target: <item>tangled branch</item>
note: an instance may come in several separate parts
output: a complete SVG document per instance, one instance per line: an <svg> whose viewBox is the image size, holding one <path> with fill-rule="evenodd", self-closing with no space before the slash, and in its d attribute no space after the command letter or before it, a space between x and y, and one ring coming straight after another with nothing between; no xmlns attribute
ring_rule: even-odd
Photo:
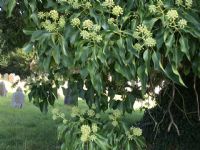
<svg viewBox="0 0 200 150"><path fill-rule="evenodd" d="M173 115L172 115L171 111L171 107L175 97L175 86L173 83L173 86L172 97L168 106L168 111L170 118L171 121L168 127L168 132L170 132L172 125L174 126L178 135L179 136L180 136L180 132L177 125L174 121Z"/></svg>

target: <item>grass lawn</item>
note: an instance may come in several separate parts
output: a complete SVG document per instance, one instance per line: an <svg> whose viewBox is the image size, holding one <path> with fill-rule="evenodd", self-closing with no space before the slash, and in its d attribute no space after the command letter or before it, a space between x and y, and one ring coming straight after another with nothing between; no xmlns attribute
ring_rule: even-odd
<svg viewBox="0 0 200 150"><path fill-rule="evenodd" d="M60 150L59 144L57 140L57 128L56 124L52 119L51 113L46 114L42 114L33 104L29 102L27 97L26 100L25 107L22 109L15 109L11 107L11 94L6 97L0 97L0 150ZM134 117L132 115L128 115L127 118L130 122L134 122L140 119L144 114L139 111L133 113ZM62 110L67 114L67 110L69 110L69 106L64 106L62 101L60 100L56 102L56 106ZM82 108L86 107L82 100L80 103Z"/></svg>

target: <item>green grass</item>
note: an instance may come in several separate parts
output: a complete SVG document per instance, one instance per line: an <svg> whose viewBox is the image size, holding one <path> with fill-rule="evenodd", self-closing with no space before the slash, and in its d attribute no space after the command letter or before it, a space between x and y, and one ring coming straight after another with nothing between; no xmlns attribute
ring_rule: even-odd
<svg viewBox="0 0 200 150"><path fill-rule="evenodd" d="M51 113L46 114L42 114L39 110L39 109L34 106L30 103L26 102L25 107L22 109L15 109L11 107L11 97L9 94L8 97L4 98L0 97L0 150L54 150L59 149L59 145L57 141L57 131L55 122L51 119Z"/></svg>
<svg viewBox="0 0 200 150"><path fill-rule="evenodd" d="M29 102L27 97L26 100L25 107L22 109L15 109L11 107L11 96L10 94L6 97L0 97L0 150L59 150L60 148L59 144L57 140L57 128L56 124L52 119L52 114L50 113L44 114L40 112L38 108L36 108L33 104ZM130 123L134 123L142 118L143 114L141 111L137 111L130 115L126 115L126 120ZM68 112L71 106L64 106L62 100L57 100L55 107L57 107L68 116ZM83 101L79 101L79 104L83 110L87 108ZM51 106L49 112L52 108Z"/></svg>

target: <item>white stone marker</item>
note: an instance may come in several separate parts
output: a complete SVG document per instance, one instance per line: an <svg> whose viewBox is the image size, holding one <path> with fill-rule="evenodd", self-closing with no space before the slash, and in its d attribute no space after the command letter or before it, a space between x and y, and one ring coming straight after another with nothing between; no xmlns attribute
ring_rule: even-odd
<svg viewBox="0 0 200 150"><path fill-rule="evenodd" d="M13 95L12 100L12 106L15 108L22 108L24 104L24 99L25 97L23 92L21 88L19 86L16 91Z"/></svg>
<svg viewBox="0 0 200 150"><path fill-rule="evenodd" d="M4 82L0 82L0 96L6 96L7 94L7 90Z"/></svg>

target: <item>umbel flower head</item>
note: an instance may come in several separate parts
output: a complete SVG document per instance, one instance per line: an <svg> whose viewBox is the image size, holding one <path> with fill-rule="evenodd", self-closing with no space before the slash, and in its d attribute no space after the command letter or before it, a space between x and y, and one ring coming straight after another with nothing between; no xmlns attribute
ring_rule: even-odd
<svg viewBox="0 0 200 150"><path fill-rule="evenodd" d="M183 0L176 0L175 3L177 6L183 5Z"/></svg>
<svg viewBox="0 0 200 150"><path fill-rule="evenodd" d="M187 21L184 19L180 19L182 20L178 21L178 26L181 28L185 28L187 25Z"/></svg>
<svg viewBox="0 0 200 150"><path fill-rule="evenodd" d="M152 36L152 33L148 30L147 26L146 26L142 24L143 25L138 25L136 29L136 33L138 36L141 35L145 37L143 38L147 38Z"/></svg>
<svg viewBox="0 0 200 150"><path fill-rule="evenodd" d="M113 0L105 0L102 5L109 8L112 8L115 4Z"/></svg>
<svg viewBox="0 0 200 150"><path fill-rule="evenodd" d="M78 27L80 24L80 19L78 18L73 18L71 21L71 25L74 27Z"/></svg>
<svg viewBox="0 0 200 150"><path fill-rule="evenodd" d="M62 15L59 19L58 24L60 28L64 28L66 22L65 21L64 15L63 17Z"/></svg>
<svg viewBox="0 0 200 150"><path fill-rule="evenodd" d="M149 47L154 47L156 44L156 40L151 37L148 37L148 38L144 40L144 44Z"/></svg>
<svg viewBox="0 0 200 150"><path fill-rule="evenodd" d="M150 5L149 8L150 13L155 13L157 11L157 7L154 5Z"/></svg>
<svg viewBox="0 0 200 150"><path fill-rule="evenodd" d="M123 9L118 5L116 6L112 9L112 14L118 17L119 16L123 14Z"/></svg>
<svg viewBox="0 0 200 150"><path fill-rule="evenodd" d="M95 114L94 110L91 109L87 111L88 116L91 117L95 116Z"/></svg>
<svg viewBox="0 0 200 150"><path fill-rule="evenodd" d="M133 135L137 136L141 136L142 134L142 130L139 128L134 127L130 130L132 130Z"/></svg>
<svg viewBox="0 0 200 150"><path fill-rule="evenodd" d="M108 21L109 26L110 25L114 24L115 19L113 18L109 18Z"/></svg>
<svg viewBox="0 0 200 150"><path fill-rule="evenodd" d="M192 6L193 2L193 0L185 0L185 5L189 10Z"/></svg>
<svg viewBox="0 0 200 150"><path fill-rule="evenodd" d="M82 135L83 134L90 134L91 132L91 130L90 126L86 125L82 125L81 128Z"/></svg>
<svg viewBox="0 0 200 150"><path fill-rule="evenodd" d="M81 134L82 132L81 139L82 142L87 142L89 140L90 136L91 130L90 126L86 125L82 125L81 128Z"/></svg>
<svg viewBox="0 0 200 150"><path fill-rule="evenodd" d="M172 21L176 21L174 20L178 19L179 16L177 10L172 10L174 9L170 10L169 10L166 15L167 19L171 22Z"/></svg>
<svg viewBox="0 0 200 150"><path fill-rule="evenodd" d="M51 18L54 20L57 20L59 17L59 15L57 11L55 10L51 10L49 13Z"/></svg>
<svg viewBox="0 0 200 150"><path fill-rule="evenodd" d="M88 31L84 30L83 29L80 33L81 37L85 40L89 40L90 38L90 33Z"/></svg>
<svg viewBox="0 0 200 150"><path fill-rule="evenodd" d="M93 22L90 20L88 19L84 21L83 24L83 29L86 29L91 30L93 27Z"/></svg>

